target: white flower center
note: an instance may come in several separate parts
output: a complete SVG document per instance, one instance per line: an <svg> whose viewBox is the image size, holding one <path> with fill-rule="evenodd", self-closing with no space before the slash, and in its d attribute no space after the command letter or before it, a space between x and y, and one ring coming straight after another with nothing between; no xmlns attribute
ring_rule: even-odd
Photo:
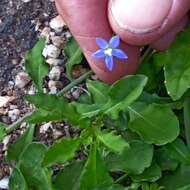
<svg viewBox="0 0 190 190"><path fill-rule="evenodd" d="M109 56L112 56L112 50L114 49L110 48L108 48L104 50L104 53Z"/></svg>

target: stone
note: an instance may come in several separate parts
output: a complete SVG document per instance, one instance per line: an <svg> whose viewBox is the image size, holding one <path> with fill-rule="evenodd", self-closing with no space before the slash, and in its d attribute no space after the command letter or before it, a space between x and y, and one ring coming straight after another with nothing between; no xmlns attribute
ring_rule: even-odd
<svg viewBox="0 0 190 190"><path fill-rule="evenodd" d="M48 45L46 45L43 51L43 56L46 57L54 58L58 58L61 52L61 50L57 47L52 44Z"/></svg>
<svg viewBox="0 0 190 190"><path fill-rule="evenodd" d="M66 24L65 23L61 17L62 16L57 15L59 16L57 16L51 20L49 24L51 28L55 30L57 32L62 32L63 28Z"/></svg>
<svg viewBox="0 0 190 190"><path fill-rule="evenodd" d="M60 79L61 73L61 68L58 66L54 66L51 70L49 74L49 78L52 80L58 81Z"/></svg>
<svg viewBox="0 0 190 190"><path fill-rule="evenodd" d="M63 37L59 36L52 36L51 39L53 44L57 47L63 49L63 48L65 41Z"/></svg>
<svg viewBox="0 0 190 190"><path fill-rule="evenodd" d="M13 122L19 118L20 114L20 110L19 109L16 109L8 111L8 116L11 120Z"/></svg>
<svg viewBox="0 0 190 190"><path fill-rule="evenodd" d="M49 57L46 61L46 63L47 63L52 66L56 66L60 64L59 63L62 61L60 59L50 58Z"/></svg>
<svg viewBox="0 0 190 190"><path fill-rule="evenodd" d="M19 88L23 88L31 81L28 74L24 72L21 72L17 74L15 80L15 85Z"/></svg>

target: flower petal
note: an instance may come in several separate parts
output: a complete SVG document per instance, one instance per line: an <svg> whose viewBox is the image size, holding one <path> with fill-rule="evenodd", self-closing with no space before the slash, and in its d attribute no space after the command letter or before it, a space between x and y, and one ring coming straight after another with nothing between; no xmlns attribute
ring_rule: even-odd
<svg viewBox="0 0 190 190"><path fill-rule="evenodd" d="M108 43L107 41L102 38L96 38L96 42L101 49L103 49L107 48L109 44Z"/></svg>
<svg viewBox="0 0 190 190"><path fill-rule="evenodd" d="M114 65L113 60L113 56L106 56L105 61L106 66L110 72L111 71L113 70L113 63Z"/></svg>
<svg viewBox="0 0 190 190"><path fill-rule="evenodd" d="M128 58L127 54L123 51L119 49L113 49L112 54L114 56L120 59L128 59Z"/></svg>
<svg viewBox="0 0 190 190"><path fill-rule="evenodd" d="M92 55L93 58L104 58L105 56L104 50L100 49L101 50L98 50L94 53Z"/></svg>
<svg viewBox="0 0 190 190"><path fill-rule="evenodd" d="M120 43L120 39L119 35L115 35L117 36L114 36L110 39L109 44L112 48L117 48L118 47Z"/></svg>

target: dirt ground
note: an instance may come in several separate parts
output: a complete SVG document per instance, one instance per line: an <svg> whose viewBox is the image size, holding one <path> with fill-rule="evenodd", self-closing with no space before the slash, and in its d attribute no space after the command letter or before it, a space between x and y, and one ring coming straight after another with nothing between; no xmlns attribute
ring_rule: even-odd
<svg viewBox="0 0 190 190"><path fill-rule="evenodd" d="M27 3L22 2L25 0L1 0L0 3L0 94L2 94L5 90L8 84L8 82L14 80L15 75L18 71L22 65L20 63L26 51L32 47L35 43L37 39L38 33L36 30L36 23L40 23L42 28L47 22L57 14L55 8L54 3L49 0L32 0Z"/></svg>
<svg viewBox="0 0 190 190"><path fill-rule="evenodd" d="M24 102L22 98L25 89L17 89L14 84L15 77L19 71L21 71L23 68L22 60L27 50L31 49L36 42L39 35L39 27L43 28L48 24L51 19L57 15L54 3L49 0L31 0L30 2L24 3L24 0L0 0L0 96L15 96L16 100L13 104L23 113L27 112L28 107ZM1 143L0 146L0 179L1 179L9 175L10 171L10 167L6 164L4 155L5 151L4 148L5 144ZM3 111L0 108L0 122L3 122L7 124L11 123L5 112L10 108L4 108ZM18 130L13 133L9 139L10 142L19 136L22 131ZM46 138L48 138L48 134L46 134ZM42 135L42 140L44 137Z"/></svg>

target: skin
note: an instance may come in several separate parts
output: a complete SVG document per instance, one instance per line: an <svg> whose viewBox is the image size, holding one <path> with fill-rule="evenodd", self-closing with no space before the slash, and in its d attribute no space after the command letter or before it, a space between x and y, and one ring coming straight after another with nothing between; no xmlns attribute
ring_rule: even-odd
<svg viewBox="0 0 190 190"><path fill-rule="evenodd" d="M138 67L140 54L140 46L148 44L159 50L163 50L169 47L175 37L177 32L181 31L185 26L188 20L187 13L190 7L190 0L112 0L56 0L56 6L59 13L67 24L71 32L83 50L84 54L92 69L100 79L108 83L112 83L125 75L134 73ZM93 59L91 55L99 48L96 43L96 37L100 37L109 40L114 32L119 35L122 40L119 48L126 52L128 56L128 60L113 59L115 63L114 66L113 71L109 71L105 66L103 59Z"/></svg>

